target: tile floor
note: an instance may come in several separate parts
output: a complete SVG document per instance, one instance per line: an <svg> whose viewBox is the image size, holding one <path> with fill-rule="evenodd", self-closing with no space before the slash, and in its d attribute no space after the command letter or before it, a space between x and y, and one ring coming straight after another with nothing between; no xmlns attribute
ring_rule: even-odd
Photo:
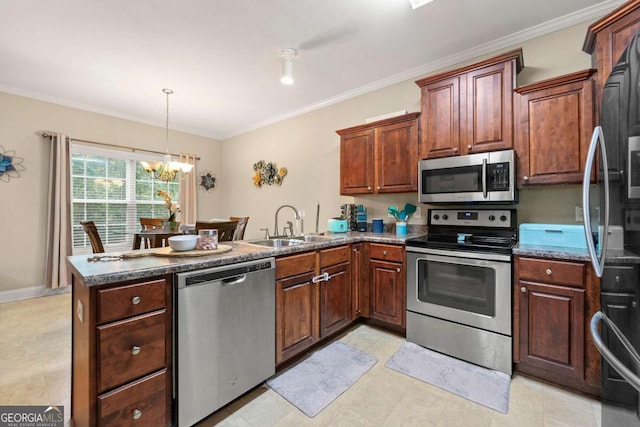
<svg viewBox="0 0 640 427"><path fill-rule="evenodd" d="M355 426L519 426L600 426L600 403L596 400L517 375L512 378L509 415L502 414L384 367L384 363L392 356L402 341L401 337L380 329L362 325L350 329L339 337L341 341L374 355L379 361L355 384L314 418L309 418L274 392L264 386L258 387L201 422L198 426ZM38 405L51 404L64 405L67 419L70 412L70 343L71 295L65 294L0 304L0 405Z"/></svg>

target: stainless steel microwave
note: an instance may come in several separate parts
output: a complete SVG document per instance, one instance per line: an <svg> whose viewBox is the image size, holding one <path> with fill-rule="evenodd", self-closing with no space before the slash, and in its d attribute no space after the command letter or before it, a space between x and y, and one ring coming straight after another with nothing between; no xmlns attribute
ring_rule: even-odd
<svg viewBox="0 0 640 427"><path fill-rule="evenodd" d="M423 160L419 162L419 201L423 203L435 204L480 203L517 203L517 196L514 149L443 158Z"/></svg>

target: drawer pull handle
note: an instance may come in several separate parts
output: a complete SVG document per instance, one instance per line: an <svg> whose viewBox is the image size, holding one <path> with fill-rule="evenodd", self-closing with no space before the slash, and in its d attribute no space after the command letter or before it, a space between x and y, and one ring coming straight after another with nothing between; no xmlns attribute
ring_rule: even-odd
<svg viewBox="0 0 640 427"><path fill-rule="evenodd" d="M141 302L141 298L138 296L134 296L132 299L132 304L136 305L140 303Z"/></svg>
<svg viewBox="0 0 640 427"><path fill-rule="evenodd" d="M526 293L527 289L526 287L522 286L520 290L521 290L522 293Z"/></svg>
<svg viewBox="0 0 640 427"><path fill-rule="evenodd" d="M131 349L131 353L132 355L136 355L140 353L141 349L139 346L135 346L135 344Z"/></svg>
<svg viewBox="0 0 640 427"><path fill-rule="evenodd" d="M387 251L385 250L383 250L383 255L386 256L387 255Z"/></svg>
<svg viewBox="0 0 640 427"><path fill-rule="evenodd" d="M552 270L550 269L546 269L546 273L547 275L551 275L552 274Z"/></svg>
<svg viewBox="0 0 640 427"><path fill-rule="evenodd" d="M134 420L136 420L140 419L142 415L142 411L138 409L135 409L133 412L133 416L132 416Z"/></svg>

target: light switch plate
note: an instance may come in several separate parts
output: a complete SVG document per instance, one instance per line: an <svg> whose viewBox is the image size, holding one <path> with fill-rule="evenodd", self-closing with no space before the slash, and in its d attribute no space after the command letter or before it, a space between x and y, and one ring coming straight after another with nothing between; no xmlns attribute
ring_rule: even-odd
<svg viewBox="0 0 640 427"><path fill-rule="evenodd" d="M575 221L578 222L583 222L583 210L582 206L575 205Z"/></svg>

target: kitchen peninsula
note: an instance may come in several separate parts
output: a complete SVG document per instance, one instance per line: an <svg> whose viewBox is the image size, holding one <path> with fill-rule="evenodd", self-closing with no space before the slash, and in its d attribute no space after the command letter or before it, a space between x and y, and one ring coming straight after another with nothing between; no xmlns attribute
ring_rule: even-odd
<svg viewBox="0 0 640 427"><path fill-rule="evenodd" d="M276 353L273 357L274 365L282 366L361 317L372 319L397 330L404 329L405 297L404 240L417 235L397 236L392 233L361 233L351 232L301 244L276 248L261 246L241 241L228 243L232 250L223 254L194 257L141 256L113 261L89 261L88 255L68 257L73 277L72 392L72 417L75 426L89 426L118 421L145 419L148 425L167 425L175 421L175 401L172 392L172 381L177 369L173 345L177 329L175 307L175 274L276 257ZM288 314L287 303L295 300L303 315Z"/></svg>

